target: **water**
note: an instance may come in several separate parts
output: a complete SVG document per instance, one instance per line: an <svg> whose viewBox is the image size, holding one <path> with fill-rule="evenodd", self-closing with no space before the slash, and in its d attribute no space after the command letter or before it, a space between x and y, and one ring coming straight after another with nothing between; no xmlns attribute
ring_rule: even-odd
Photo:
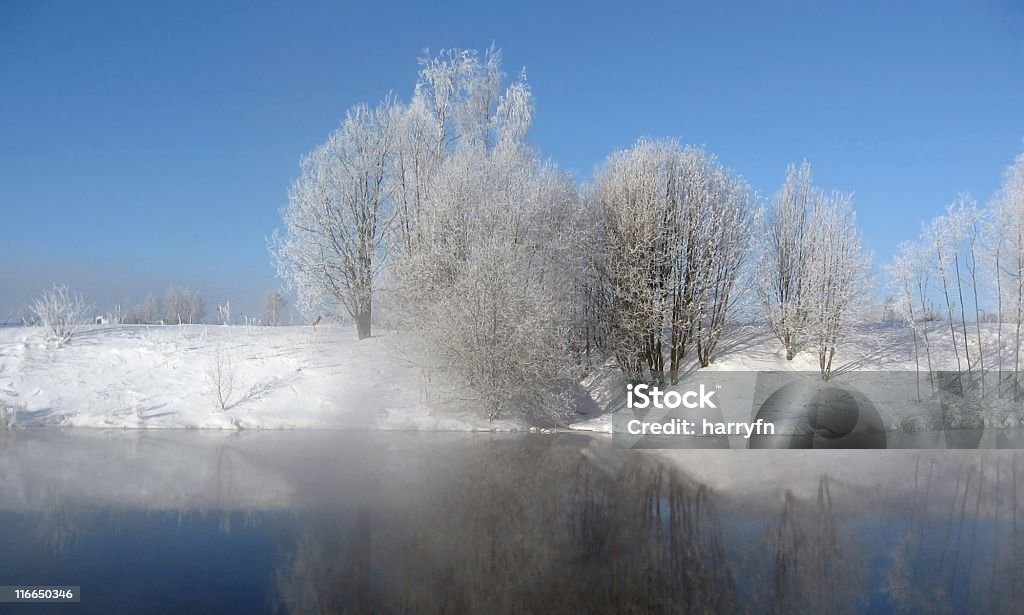
<svg viewBox="0 0 1024 615"><path fill-rule="evenodd" d="M1015 483L1024 483L1024 468L1016 451L630 451L613 448L608 439L577 435L493 435L331 432L129 432L28 430L0 434L0 585L79 585L80 605L34 605L31 612L486 612L729 612L896 611L1014 612L1024 559Z"/></svg>

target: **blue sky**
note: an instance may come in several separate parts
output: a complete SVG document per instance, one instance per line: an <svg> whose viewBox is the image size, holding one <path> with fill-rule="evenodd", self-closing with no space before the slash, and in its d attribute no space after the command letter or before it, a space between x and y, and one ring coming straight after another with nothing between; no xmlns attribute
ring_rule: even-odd
<svg viewBox="0 0 1024 615"><path fill-rule="evenodd" d="M1018 0L887 2L698 2L589 4L541 2L380 3L62 2L0 1L0 321L51 282L68 283L102 306L182 283L202 290L210 305L228 298L243 310L254 310L276 284L264 240L276 226L301 155L322 141L354 103L378 101L391 92L408 99L423 49L502 47L510 75L525 66L538 108L531 138L544 154L584 181L605 156L643 136L670 137L707 147L766 196L775 191L789 162L811 161L819 185L853 192L866 243L881 262L963 190L985 201L998 186L1002 170L1024 147L1024 3Z"/></svg>

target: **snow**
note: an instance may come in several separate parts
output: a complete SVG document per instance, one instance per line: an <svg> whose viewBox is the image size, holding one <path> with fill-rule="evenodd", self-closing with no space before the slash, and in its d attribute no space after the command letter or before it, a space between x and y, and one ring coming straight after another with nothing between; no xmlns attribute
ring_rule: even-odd
<svg viewBox="0 0 1024 615"><path fill-rule="evenodd" d="M819 372L818 357L814 351L806 349L787 361L783 346L762 323L731 327L724 335L717 354L712 363L697 373L711 383L718 372L723 379L733 377L727 372ZM877 323L854 326L847 340L839 344L832 371L834 379L841 381L845 372L915 372L915 366L910 329L904 326ZM593 373L583 384L590 393L596 407L568 427L573 430L603 433L612 433L612 414L624 408L626 381L611 361ZM902 384L904 390L889 390L888 402L881 410L888 429L895 431L908 430L903 420L917 412L925 412L929 406L917 403L913 377L897 382L890 378L881 380L885 385ZM933 370L957 370L957 364L950 338L949 323L936 321L928 325ZM981 328L986 372L994 371L998 364L998 329L996 324L982 324ZM1013 327L1004 324L1001 332L1003 371L1013 371ZM998 421L993 417L986 418L986 425L996 427L1019 427L1021 417L1017 407L1007 414L1007 408L1001 408ZM918 331L922 392L927 395L927 369L922 329ZM975 325L968 323L968 347L974 367L978 367L979 356ZM967 369L960 324L956 328L957 349L965 373ZM697 369L692 357L685 371ZM897 408L901 414L891 414Z"/></svg>
<svg viewBox="0 0 1024 615"><path fill-rule="evenodd" d="M259 327L204 325L160 326L116 325L87 327L66 346L59 349L46 342L42 328L0 327L0 404L16 409L15 423L20 427L53 426L140 429L183 428L220 429L319 429L477 431L519 431L531 428L523 419L487 420L483 413L428 405L420 368L403 356L405 337L395 332L383 332L360 342L351 327ZM769 371L817 371L817 354L805 350L788 362L781 344L761 324L732 327L723 338L716 359L699 373ZM875 324L856 327L847 343L840 345L833 370L838 375L851 371L915 371L910 332L906 327ZM585 391L566 427L573 430L601 433L612 432L612 414L625 406L625 381L612 361L592 371L581 383ZM219 350L238 370L226 410L220 409L208 387L209 372ZM933 367L937 369L956 369L947 323L935 322L929 326ZM982 325L987 370L995 367L997 328L993 323ZM1013 369L1012 332L1003 327L1003 369ZM970 350L977 366L977 351L972 324ZM901 417L886 417L888 428L898 428ZM964 360L961 333L958 329L959 355ZM922 346L922 373L926 369ZM909 400L914 392L902 392Z"/></svg>
<svg viewBox="0 0 1024 615"><path fill-rule="evenodd" d="M58 349L46 342L42 328L0 327L0 401L16 409L16 424L21 427L56 426L123 428L278 429L289 428L469 431L513 431L527 427L518 421L490 421L468 412L434 411L424 403L419 369L401 356L401 336L384 334L359 341L350 327L259 327L207 325L158 326L88 326L66 346ZM208 390L208 373L218 349L237 367L235 384L226 410L221 410Z"/></svg>

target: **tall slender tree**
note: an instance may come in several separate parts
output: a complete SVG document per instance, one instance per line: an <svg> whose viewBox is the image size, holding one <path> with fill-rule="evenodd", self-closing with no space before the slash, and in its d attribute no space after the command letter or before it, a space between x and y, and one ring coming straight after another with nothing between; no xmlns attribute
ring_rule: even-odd
<svg viewBox="0 0 1024 615"><path fill-rule="evenodd" d="M308 315L341 306L354 320L358 337L362 339L371 335L374 282L383 265L384 241L394 212L387 177L394 150L394 128L398 107L387 101L374 109L360 104L348 113L340 128L302 160L300 177L294 183L283 216L286 229L284 236L275 232L272 245L279 275L296 291L299 308Z"/></svg>

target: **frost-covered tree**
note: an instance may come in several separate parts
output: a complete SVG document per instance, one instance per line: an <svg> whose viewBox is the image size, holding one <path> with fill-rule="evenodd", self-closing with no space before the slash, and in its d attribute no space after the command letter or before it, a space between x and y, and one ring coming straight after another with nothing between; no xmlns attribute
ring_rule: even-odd
<svg viewBox="0 0 1024 615"><path fill-rule="evenodd" d="M856 321L870 288L870 258L864 254L852 206L852 197L835 192L819 199L812 212L808 230L808 251L803 305L806 310L806 336L809 344L817 352L822 379L829 380L835 351L848 334L851 327Z"/></svg>
<svg viewBox="0 0 1024 615"><path fill-rule="evenodd" d="M287 311L287 300L283 294L279 291L274 291L268 295L265 302L262 320L264 325L273 326L278 326L283 324Z"/></svg>
<svg viewBox="0 0 1024 615"><path fill-rule="evenodd" d="M229 299L223 304L217 306L217 316L218 324L224 325L226 326L231 324L231 303Z"/></svg>
<svg viewBox="0 0 1024 615"><path fill-rule="evenodd" d="M92 304L86 304L81 296L70 291L66 285L55 285L52 289L44 294L32 304L31 310L36 320L45 330L49 338L59 347L66 345L87 321L93 309Z"/></svg>
<svg viewBox="0 0 1024 615"><path fill-rule="evenodd" d="M886 267L890 286L894 292L893 299L893 308L900 319L908 325L911 333L916 373L919 377L921 368L920 349L918 338L919 327L921 328L926 341L924 345L930 383L932 378L930 347L927 342L927 321L923 316L921 307L917 305L920 298L925 296L927 287L927 259L923 257L921 247L913 242L904 242L900 246L892 264ZM917 397L921 400L920 380L917 382Z"/></svg>
<svg viewBox="0 0 1024 615"><path fill-rule="evenodd" d="M630 381L650 380L664 383L667 354L669 380L676 384L686 349L693 347L700 365L708 366L737 296L735 285L747 254L754 208L747 184L720 165L714 157L697 148L681 148L677 143L642 140L632 148L612 155L597 175L592 191L601 230L602 252L598 258L600 318L606 329L607 344Z"/></svg>
<svg viewBox="0 0 1024 615"><path fill-rule="evenodd" d="M670 296L674 280L673 269L680 246L674 239L673 210L677 208L676 192L669 187L679 149L674 143L640 141L633 148L613 153L598 172L591 192L602 231L603 252L597 263L601 291L599 318L605 329L609 351L615 356L619 366L631 382L649 380L660 383L665 381L665 346L672 346L672 365L678 365L686 332L673 330L667 343L662 335L670 314Z"/></svg>
<svg viewBox="0 0 1024 615"><path fill-rule="evenodd" d="M507 85L500 69L500 54L492 50L482 58L472 51L449 51L422 61L420 77L411 103L404 108L392 183L397 214L391 239L396 290L403 323L421 343L421 360L442 403L459 401L481 407L492 418L519 411L555 418L567 410L566 392L575 383L574 367L567 350L572 311L569 299L573 278L579 202L573 182L552 166L541 162L524 140L532 115L532 99L524 77Z"/></svg>
<svg viewBox="0 0 1024 615"><path fill-rule="evenodd" d="M374 281L383 264L384 239L392 216L392 205L387 178L394 147L394 124L398 108L389 102L372 108L360 104L350 111L338 130L302 160L300 177L294 183L283 216L286 229L283 235L275 234L272 242L278 273L297 294L299 308L308 315L330 311L339 305L354 319L359 340L370 336Z"/></svg>
<svg viewBox="0 0 1024 615"><path fill-rule="evenodd" d="M981 378L981 389L983 396L985 391L985 353L981 328L982 314L979 291L980 278L978 252L981 247L981 232L985 225L984 212L978 208L977 202L964 193L948 210L955 235L959 240L958 252L961 258L956 262L956 276L958 280L961 319L965 356L970 357L968 343L967 321L963 291L964 286L969 284L975 327L977 362ZM963 261L967 279L961 280L959 260ZM971 363L968 359L968 368L971 369Z"/></svg>
<svg viewBox="0 0 1024 615"><path fill-rule="evenodd" d="M200 324L204 321L206 313L205 302L200 293L194 292L187 288L170 287L167 291L163 302L164 322L169 324L173 323L182 324Z"/></svg>
<svg viewBox="0 0 1024 615"><path fill-rule="evenodd" d="M933 219L923 230L923 241L931 248L934 268L938 278L946 309L951 340L959 374L962 370L962 366L955 328L956 322L954 311L958 305L951 293L959 288L957 277L959 266L959 245L961 238L961 233L950 210L946 214ZM970 371L970 356L966 355L967 365Z"/></svg>
<svg viewBox="0 0 1024 615"><path fill-rule="evenodd" d="M984 278L995 299L994 314L997 325L996 334L996 350L995 365L997 373L997 394L1002 397L1002 389L1004 361L1004 324L1008 319L1008 307L1015 302L1012 296L1016 285L1009 278L1007 264L1011 249L1012 225L1007 226L1008 216L1007 202L1004 192L996 196L984 211L980 240L985 273Z"/></svg>
<svg viewBox="0 0 1024 615"><path fill-rule="evenodd" d="M1005 172L1004 181L992 205L993 223L997 231L992 234L996 237L998 296L1006 308L1014 327L1014 391L1019 389L1021 331L1024 318L1024 154L1020 154ZM1003 310L1001 305L1000 313L1002 321Z"/></svg>
<svg viewBox="0 0 1024 615"><path fill-rule="evenodd" d="M764 317L772 331L784 346L787 360L792 360L800 347L800 338L806 322L807 313L803 303L810 247L808 233L812 211L820 197L820 192L811 185L811 166L805 162L800 167L790 166L784 186L775 196L766 215L761 256L757 270L757 289Z"/></svg>
<svg viewBox="0 0 1024 615"><path fill-rule="evenodd" d="M787 359L792 359L805 344L817 351L822 379L829 379L836 349L866 303L870 277L870 259L864 255L856 225L850 196L836 192L828 193L812 185L810 165L805 162L799 167L789 166L785 184L775 196L765 218L759 264L756 270L757 287L763 315L770 328L783 345ZM909 282L901 277L896 289L900 292L901 310L904 314L913 305L907 302Z"/></svg>
<svg viewBox="0 0 1024 615"><path fill-rule="evenodd" d="M191 324L201 324L205 322L206 314L206 307L205 300L199 292L192 292L189 298L188 322Z"/></svg>
<svg viewBox="0 0 1024 615"><path fill-rule="evenodd" d="M146 324L152 324L159 323L163 318L164 314L160 300L155 294L149 293L143 303L138 309L138 316L141 323Z"/></svg>

